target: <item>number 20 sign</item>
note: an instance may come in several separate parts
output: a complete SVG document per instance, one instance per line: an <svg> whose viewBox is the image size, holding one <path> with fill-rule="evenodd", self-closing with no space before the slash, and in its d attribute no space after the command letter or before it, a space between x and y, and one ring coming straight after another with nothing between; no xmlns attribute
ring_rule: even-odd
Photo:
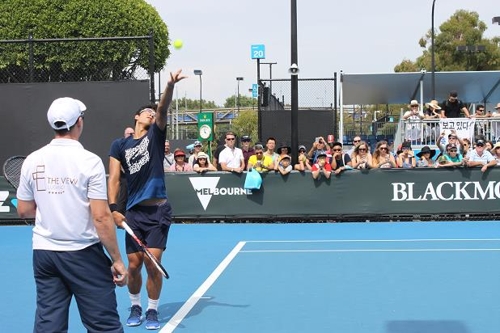
<svg viewBox="0 0 500 333"><path fill-rule="evenodd" d="M251 45L251 59L265 59L265 45L261 44L257 44L255 45Z"/></svg>

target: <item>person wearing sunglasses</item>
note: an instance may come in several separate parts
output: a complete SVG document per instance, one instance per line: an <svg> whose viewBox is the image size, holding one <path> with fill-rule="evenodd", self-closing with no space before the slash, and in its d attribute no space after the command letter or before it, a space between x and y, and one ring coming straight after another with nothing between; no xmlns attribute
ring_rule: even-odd
<svg viewBox="0 0 500 333"><path fill-rule="evenodd" d="M484 139L478 139L476 142L475 147L468 156L467 163L467 167L481 167L481 172L485 172L488 168L496 166L497 163L496 160L490 152L486 150L486 143Z"/></svg>
<svg viewBox="0 0 500 333"><path fill-rule="evenodd" d="M298 163L294 165L294 170L303 171L312 169L311 168L311 167L308 156L307 155L307 150L305 146L304 145L300 145L298 149L299 152L298 157Z"/></svg>
<svg viewBox="0 0 500 333"><path fill-rule="evenodd" d="M236 137L233 131L227 131L225 137L225 148L221 152L218 160L221 166L222 171L226 171L240 173L244 170L244 157L241 148L235 147L235 143Z"/></svg>
<svg viewBox="0 0 500 333"><path fill-rule="evenodd" d="M373 155L373 162L374 168L380 168L384 169L389 168L396 168L397 166L394 156L390 153L387 141L382 140L378 142L375 151Z"/></svg>
<svg viewBox="0 0 500 333"><path fill-rule="evenodd" d="M352 165L350 156L344 153L342 149L342 143L338 142L334 142L332 145L331 151L332 155L332 161L331 165L333 170L335 174L339 174L343 171L345 170L352 169Z"/></svg>
<svg viewBox="0 0 500 333"><path fill-rule="evenodd" d="M361 143L361 139L360 136L355 136L353 139L353 146L346 152L351 158L352 160L352 155L354 151L355 148Z"/></svg>
<svg viewBox="0 0 500 333"><path fill-rule="evenodd" d="M351 155L351 159L352 167L356 169L369 169L373 167L373 162L371 153L369 151L367 143L365 141L361 141L359 145L355 147L353 154Z"/></svg>
<svg viewBox="0 0 500 333"><path fill-rule="evenodd" d="M402 143L401 151L398 155L397 160L397 165L401 168L415 168L416 166L416 161L413 150L412 149L410 141L406 141Z"/></svg>
<svg viewBox="0 0 500 333"><path fill-rule="evenodd" d="M262 144L258 143L254 146L254 155L250 156L247 165L247 172L254 168L257 171L261 173L263 172L267 172L274 169L274 164L271 156L264 154L264 148Z"/></svg>
<svg viewBox="0 0 500 333"><path fill-rule="evenodd" d="M441 118L459 118L462 111L468 119L471 117L467 108L462 101L458 99L458 95L457 91L451 91L449 94L448 99L442 102L440 106L441 106Z"/></svg>
<svg viewBox="0 0 500 333"><path fill-rule="evenodd" d="M435 165L436 168L449 167L457 167L465 165L465 161L459 151L457 146L455 144L451 143L446 146L446 150L445 151L438 159L436 164Z"/></svg>

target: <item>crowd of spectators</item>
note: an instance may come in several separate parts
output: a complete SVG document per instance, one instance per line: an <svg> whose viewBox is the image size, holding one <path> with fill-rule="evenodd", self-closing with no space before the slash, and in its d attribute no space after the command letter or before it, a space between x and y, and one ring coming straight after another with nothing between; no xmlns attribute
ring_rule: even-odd
<svg viewBox="0 0 500 333"><path fill-rule="evenodd" d="M339 175L346 170L383 169L390 169L478 167L483 171L500 164L500 142L496 143L486 140L482 134L475 135L474 140L459 135L454 129L449 132L441 131L437 122L426 125L425 133L432 133L435 138L435 145L422 145L418 137L422 131L422 120L430 119L457 118L463 115L468 118L500 117L500 102L496 107L494 113L485 110L484 105L477 105L474 113L470 114L464 103L458 99L458 94L452 90L446 100L439 104L436 99L425 104L425 109L421 111L419 102L413 99L409 105L410 110L403 115L403 120L413 124L406 126L405 140L398 147L394 147L393 143L382 140L372 147L358 135L353 138L353 145L345 151L342 142L335 141L333 135L328 135L327 140L322 136L317 136L308 148L304 145L298 146L298 156L292 156L292 149L286 142L278 145L275 138L270 137L264 142L254 142L248 134L240 137L241 146L237 147L237 136L231 131L225 132L224 141L211 154L207 154L208 150L200 141L195 141L188 157L184 150L177 148L172 154L169 141L165 141L165 155L164 164L165 172L175 172L192 171L202 173L209 171L224 171L238 173L254 169L260 173L275 172L285 176L293 170L301 172L310 171L313 179L330 178L332 174ZM416 140L420 147L413 150L412 145ZM214 156L210 162L210 155Z"/></svg>

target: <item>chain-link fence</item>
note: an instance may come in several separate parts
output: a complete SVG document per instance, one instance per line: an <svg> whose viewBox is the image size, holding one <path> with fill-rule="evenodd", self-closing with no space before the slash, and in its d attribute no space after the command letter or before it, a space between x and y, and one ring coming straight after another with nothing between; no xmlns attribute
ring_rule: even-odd
<svg viewBox="0 0 500 333"><path fill-rule="evenodd" d="M299 108L304 109L335 109L335 78L312 78L310 79L299 79L298 93L299 99ZM290 79L261 79L261 107L268 109L275 107L281 107L281 109L289 109L291 105L291 84ZM279 106L274 104L279 102Z"/></svg>
<svg viewBox="0 0 500 333"><path fill-rule="evenodd" d="M67 82L139 80L150 79L152 90L154 89L154 50L153 35L145 36L89 38L43 39L34 39L30 37L24 40L0 40L0 83ZM154 102L154 91L151 95Z"/></svg>
<svg viewBox="0 0 500 333"><path fill-rule="evenodd" d="M268 137L274 137L281 141L291 144L291 139L292 131L297 131L298 143L303 144L310 143L316 136L325 136L331 134L337 136L336 126L337 122L336 101L336 78L311 78L311 79L298 79L298 107L299 129L291 129L291 104L292 96L291 79L261 79L259 93L259 139L264 140Z"/></svg>

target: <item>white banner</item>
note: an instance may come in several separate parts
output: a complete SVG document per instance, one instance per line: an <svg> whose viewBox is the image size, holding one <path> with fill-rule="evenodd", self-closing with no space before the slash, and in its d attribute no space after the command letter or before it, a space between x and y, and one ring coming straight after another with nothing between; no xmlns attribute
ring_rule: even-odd
<svg viewBox="0 0 500 333"><path fill-rule="evenodd" d="M444 138L445 138L447 142L448 135L454 131L460 139L468 138L471 142L473 141L475 125L476 120L474 118L470 119L466 118L440 118L440 132L445 134Z"/></svg>

